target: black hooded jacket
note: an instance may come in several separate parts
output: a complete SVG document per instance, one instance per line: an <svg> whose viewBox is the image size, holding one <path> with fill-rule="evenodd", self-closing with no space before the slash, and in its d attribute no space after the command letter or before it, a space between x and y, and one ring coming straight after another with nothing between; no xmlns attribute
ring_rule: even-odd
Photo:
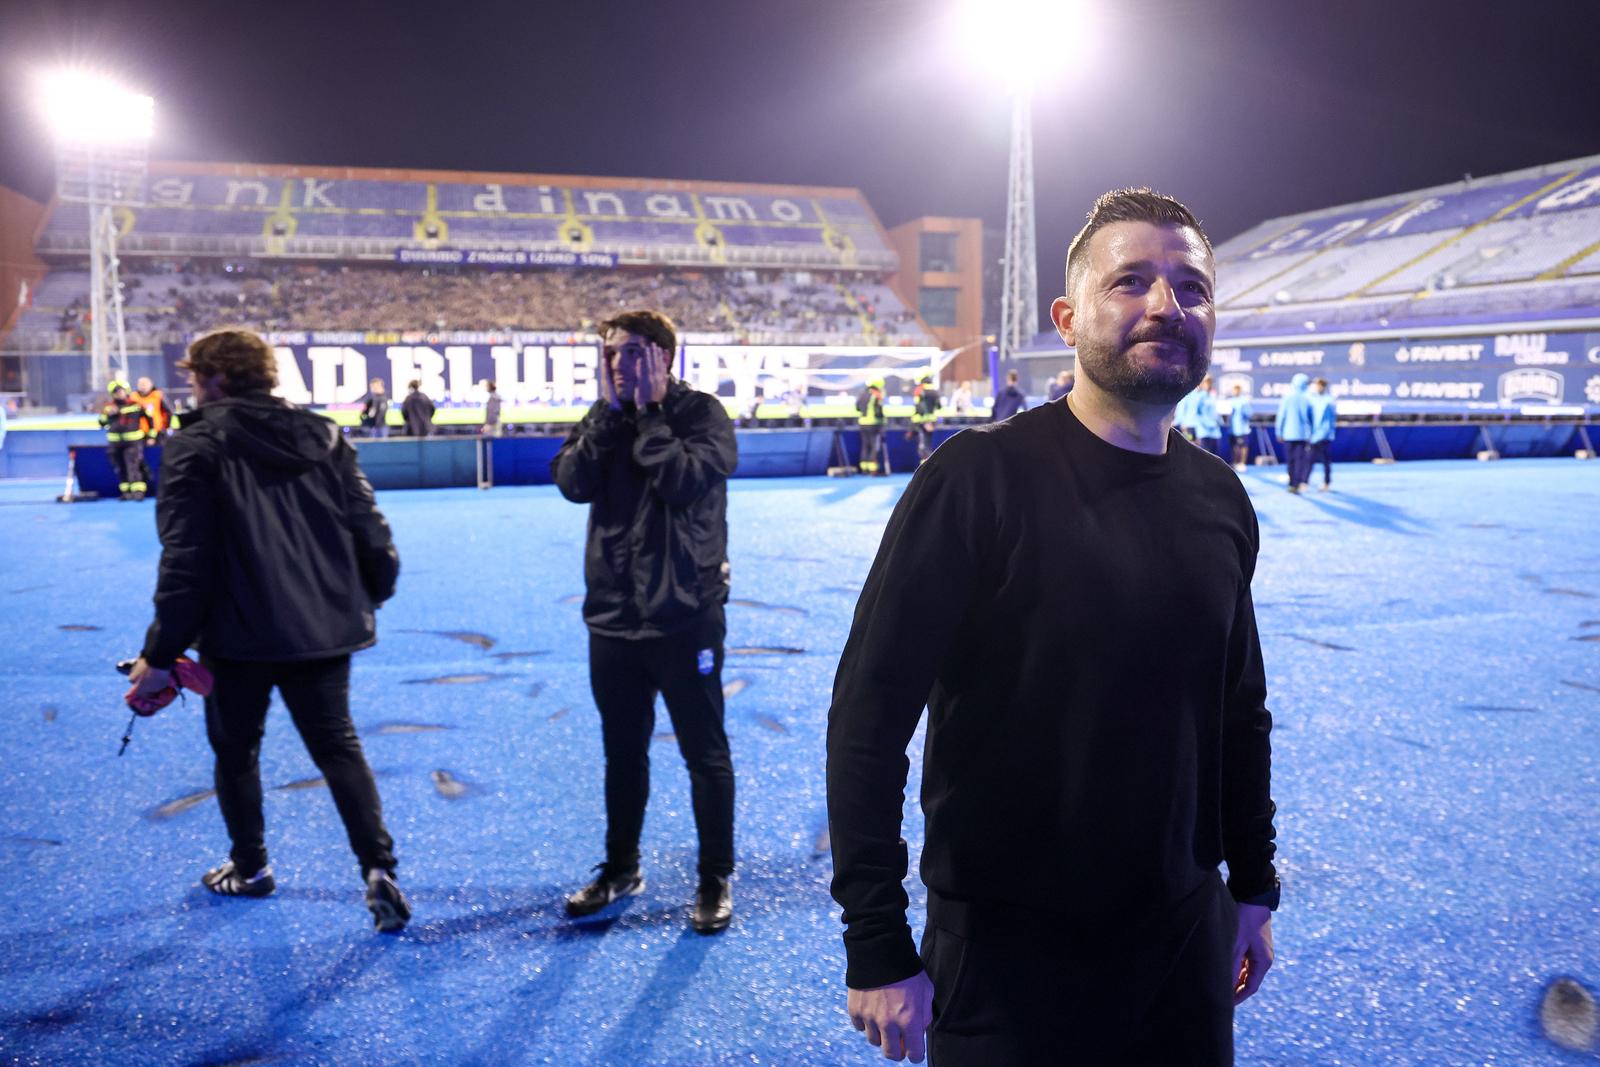
<svg viewBox="0 0 1600 1067"><path fill-rule="evenodd" d="M660 410L616 411L601 399L572 431L551 464L552 477L567 500L591 504L585 558L586 597L582 611L592 632L625 639L667 636L728 597L729 579L727 556L726 481L737 463L737 444L731 421L719 399L673 380Z"/></svg>
<svg viewBox="0 0 1600 1067"><path fill-rule="evenodd" d="M211 402L185 415L182 430L164 446L156 515L162 551L155 601L156 616L147 633L142 654L152 666L166 668L191 645L219 658L258 661L292 661L325 658L368 647L375 642L375 607L393 594L400 564L389 529L353 451L333 422L261 392Z"/></svg>

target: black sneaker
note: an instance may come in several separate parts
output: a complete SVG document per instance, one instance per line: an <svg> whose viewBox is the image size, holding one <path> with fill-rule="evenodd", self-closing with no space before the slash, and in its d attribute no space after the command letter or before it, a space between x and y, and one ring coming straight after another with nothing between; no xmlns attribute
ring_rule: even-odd
<svg viewBox="0 0 1600 1067"><path fill-rule="evenodd" d="M365 901L367 907L372 914L376 931L383 933L395 933L404 928L411 917L411 910L405 897L397 885L392 872L378 867L367 871Z"/></svg>
<svg viewBox="0 0 1600 1067"><path fill-rule="evenodd" d="M613 871L605 864L599 864L592 869L599 873L593 881L568 897L564 903L568 916L581 917L596 913L621 898L638 894L644 890L645 884L637 868L625 871Z"/></svg>
<svg viewBox="0 0 1600 1067"><path fill-rule="evenodd" d="M691 926L699 934L716 934L726 929L731 922L732 910L731 882L728 876L703 875L700 881L692 911Z"/></svg>
<svg viewBox="0 0 1600 1067"><path fill-rule="evenodd" d="M214 893L220 895L258 898L270 895L275 890L275 880L269 866L263 866L260 870L249 876L242 875L230 859L218 867L210 870L202 877L201 884Z"/></svg>

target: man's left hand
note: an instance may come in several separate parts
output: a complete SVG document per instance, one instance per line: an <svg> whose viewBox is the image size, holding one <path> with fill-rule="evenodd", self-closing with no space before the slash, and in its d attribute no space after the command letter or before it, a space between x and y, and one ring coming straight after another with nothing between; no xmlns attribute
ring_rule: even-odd
<svg viewBox="0 0 1600 1067"><path fill-rule="evenodd" d="M1238 928L1233 949L1234 1005L1242 1003L1258 990L1267 971L1273 963L1274 955L1271 927L1271 910L1264 906L1241 903L1238 907Z"/></svg>
<svg viewBox="0 0 1600 1067"><path fill-rule="evenodd" d="M652 343L647 348L645 358L639 366L636 381L636 405L642 409L646 404L663 402L667 394L669 357L663 348Z"/></svg>

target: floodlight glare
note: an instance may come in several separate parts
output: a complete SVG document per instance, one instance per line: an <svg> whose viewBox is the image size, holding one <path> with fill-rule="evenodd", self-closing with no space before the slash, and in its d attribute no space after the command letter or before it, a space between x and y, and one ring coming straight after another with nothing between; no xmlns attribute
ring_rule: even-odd
<svg viewBox="0 0 1600 1067"><path fill-rule="evenodd" d="M148 142L153 134L154 101L151 97L130 91L106 78L79 70L57 72L45 80L43 89L45 112L55 137L62 143L81 144L135 144Z"/></svg>
<svg viewBox="0 0 1600 1067"><path fill-rule="evenodd" d="M982 75L1000 83L1013 93L1029 93L1061 72L1082 62L1087 53L1084 43L1092 34L1090 4L1084 0L958 0L952 21L954 47L971 58Z"/></svg>

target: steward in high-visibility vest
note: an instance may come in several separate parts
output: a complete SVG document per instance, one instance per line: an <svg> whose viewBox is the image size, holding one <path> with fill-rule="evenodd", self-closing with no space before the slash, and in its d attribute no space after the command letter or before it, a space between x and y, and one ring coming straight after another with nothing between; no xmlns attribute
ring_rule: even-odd
<svg viewBox="0 0 1600 1067"><path fill-rule="evenodd" d="M880 462L884 424L883 398L884 394L884 383L881 378L869 381L857 401L860 442L860 457L858 468L862 474L881 475L885 473Z"/></svg>
<svg viewBox="0 0 1600 1067"><path fill-rule="evenodd" d="M150 441L155 442L167 434L173 423L173 412L167 401L162 390L155 387L150 378L140 378L137 383L137 391L133 393L133 398L145 411L148 424Z"/></svg>
<svg viewBox="0 0 1600 1067"><path fill-rule="evenodd" d="M142 500L147 490L147 484L142 473L143 447L149 432L149 425L145 410L130 394L127 383L112 380L107 387L111 398L101 408L99 422L106 430L108 459L117 478L121 498L125 500Z"/></svg>
<svg viewBox="0 0 1600 1067"><path fill-rule="evenodd" d="M932 452L932 442L937 423L941 398L937 389L933 384L931 375L924 375L913 391L915 404L912 416L913 430L916 436L919 462L925 462Z"/></svg>

